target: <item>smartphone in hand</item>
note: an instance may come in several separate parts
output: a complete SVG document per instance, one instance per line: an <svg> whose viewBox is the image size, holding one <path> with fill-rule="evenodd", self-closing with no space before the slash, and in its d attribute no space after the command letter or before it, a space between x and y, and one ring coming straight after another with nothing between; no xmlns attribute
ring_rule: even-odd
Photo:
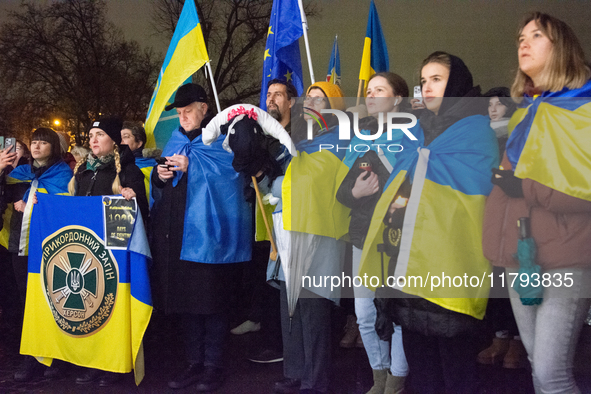
<svg viewBox="0 0 591 394"><path fill-rule="evenodd" d="M16 152L16 139L14 138L6 138L4 142L5 142L4 145L5 148L7 153L12 153Z"/></svg>
<svg viewBox="0 0 591 394"><path fill-rule="evenodd" d="M420 85L416 85L418 86L414 86L413 98L415 98L420 100L421 104L423 104L422 96L421 87Z"/></svg>
<svg viewBox="0 0 591 394"><path fill-rule="evenodd" d="M158 164L159 167L170 169L170 168L175 167L170 165L165 164L167 160L166 157L159 157L155 159Z"/></svg>

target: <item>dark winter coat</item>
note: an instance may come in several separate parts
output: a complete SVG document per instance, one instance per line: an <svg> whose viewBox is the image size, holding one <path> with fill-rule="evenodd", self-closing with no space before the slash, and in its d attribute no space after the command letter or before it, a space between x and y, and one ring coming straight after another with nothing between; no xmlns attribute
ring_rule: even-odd
<svg viewBox="0 0 591 394"><path fill-rule="evenodd" d="M351 209L349 231L350 240L355 247L362 249L371 221L375 207L381 196L384 186L390 175L375 151L371 150L364 155L356 160L341 184L337 192L336 198L342 204ZM365 196L358 199L352 196L352 190L360 174L366 171L359 168L360 163L369 163L374 173L378 175L379 188L378 192L370 196Z"/></svg>
<svg viewBox="0 0 591 394"><path fill-rule="evenodd" d="M112 185L117 173L116 172L115 162L111 161L98 167L96 171L88 170L85 165L81 165L78 169L75 175L76 179L75 196L88 196L113 195ZM132 152L125 146L122 146L120 160L121 168L120 179L121 187L127 187L132 189L135 193L138 206L145 221L148 217L149 209L144 182L144 176L140 169L135 165L135 159Z"/></svg>
<svg viewBox="0 0 591 394"><path fill-rule="evenodd" d="M222 312L231 305L232 287L239 282L241 273L241 263L221 264L210 264L180 260L183 238L188 176L182 176L175 187L172 181L163 182L158 176L157 168L152 173L152 192L155 197L155 201L151 211L149 234L153 263L151 275L154 306L167 314L209 314ZM201 134L200 128L186 134L191 141Z"/></svg>

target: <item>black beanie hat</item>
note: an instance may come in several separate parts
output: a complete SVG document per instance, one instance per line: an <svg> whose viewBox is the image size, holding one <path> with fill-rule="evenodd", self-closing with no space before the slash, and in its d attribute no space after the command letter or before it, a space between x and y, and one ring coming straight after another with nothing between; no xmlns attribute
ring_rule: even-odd
<svg viewBox="0 0 591 394"><path fill-rule="evenodd" d="M106 117L102 117L92 123L91 129L98 128L102 130L109 135L110 138L115 142L117 146L121 145L121 132L123 124L121 118L113 116L108 116Z"/></svg>

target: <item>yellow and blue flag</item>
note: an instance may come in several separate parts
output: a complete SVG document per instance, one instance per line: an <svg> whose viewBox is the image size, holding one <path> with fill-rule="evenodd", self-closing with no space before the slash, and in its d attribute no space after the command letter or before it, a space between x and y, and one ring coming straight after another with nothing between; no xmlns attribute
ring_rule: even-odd
<svg viewBox="0 0 591 394"><path fill-rule="evenodd" d="M271 15L264 55L263 72L262 83L259 108L266 109L267 83L273 79L278 79L290 82L294 85L299 95L303 93L303 83L301 59L298 40L303 34L303 30L299 5L297 0L274 0Z"/></svg>
<svg viewBox="0 0 591 394"><path fill-rule="evenodd" d="M19 255L24 256L28 255L28 248L30 221L33 208L36 205L29 201L29 197L31 192L35 193L37 191L41 193L68 195L68 184L73 174L69 166L65 162L61 161L48 168L40 177L36 176L31 165L22 165L15 168L9 175L6 181L8 185L20 183L29 183L30 187L25 192L22 199L27 205L23 213L20 242L19 247Z"/></svg>
<svg viewBox="0 0 591 394"><path fill-rule="evenodd" d="M507 143L507 156L517 177L531 179L573 197L591 201L591 153L588 148L591 144L591 136L589 132L591 125L591 81L577 89L565 89L559 92L544 92L541 96L534 98L526 97L511 119L509 126L510 136Z"/></svg>
<svg viewBox="0 0 591 394"><path fill-rule="evenodd" d="M364 44L361 66L359 76L359 80L364 80L366 85L370 77L377 72L389 71L389 58L386 44L376 7L373 0L370 2L370 9Z"/></svg>
<svg viewBox="0 0 591 394"><path fill-rule="evenodd" d="M172 132L180 126L180 122L176 107L168 111L164 110L161 113L152 133L154 137L156 148L163 149L171 136ZM175 99L177 88L166 104L167 105L171 104ZM187 79L181 86L192 82L192 75L187 78Z"/></svg>
<svg viewBox="0 0 591 394"><path fill-rule="evenodd" d="M148 264L151 258L142 218L139 211L126 249L107 249L105 241L105 217L103 205L107 203L105 196L77 197L37 194L38 203L33 211L31 222L26 303L20 353L37 357L40 362L49 366L54 358L82 366L120 373L134 371L136 384L140 383L144 375L143 338L152 313L151 295L148 272ZM121 223L129 218L122 210L120 215L114 211L114 222Z"/></svg>
<svg viewBox="0 0 591 394"><path fill-rule="evenodd" d="M299 154L292 159L286 172L282 187L283 209L283 220L284 228L288 230L340 239L348 232L350 217L350 209L339 203L336 198L336 193L346 174L342 161L346 153L349 141L338 139L338 126L320 134L312 140L302 140L296 146ZM318 149L323 145L331 145L339 149Z"/></svg>
<svg viewBox="0 0 591 394"><path fill-rule="evenodd" d="M186 0L166 55L149 107L145 127L147 138L146 147L151 148L156 146L155 127L165 106L175 91L194 73L206 63L209 59L203 35L194 0Z"/></svg>
<svg viewBox="0 0 591 394"><path fill-rule="evenodd" d="M327 73L327 77L326 81L340 86L341 82L340 54L339 52L337 40L338 36L336 36L334 41L331 55Z"/></svg>
<svg viewBox="0 0 591 394"><path fill-rule="evenodd" d="M384 218L391 204L396 198L400 187L407 177L412 181L412 190L406 208L400 243L400 250L394 267L384 267L384 272L393 271L395 278L404 278L403 282L387 283L407 294L419 296L447 309L482 319L485 313L490 284L487 279L492 267L482 253L482 227L486 197L492 189L489 170L499 164L498 145L488 117L476 115L464 118L451 126L425 148L424 133L420 124L410 130L419 140L407 142L404 150L400 152L384 191L375 209L363 249L359 275L378 276L381 286L382 270L377 245L383 242ZM464 277L479 279L477 286L468 285L452 286L451 278ZM450 278L444 285L432 278Z"/></svg>

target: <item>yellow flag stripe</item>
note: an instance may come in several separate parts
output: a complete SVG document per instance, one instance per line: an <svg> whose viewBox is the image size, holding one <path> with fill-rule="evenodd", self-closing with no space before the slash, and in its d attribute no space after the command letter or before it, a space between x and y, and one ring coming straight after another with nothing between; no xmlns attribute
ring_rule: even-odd
<svg viewBox="0 0 591 394"><path fill-rule="evenodd" d="M209 60L200 23L196 28L180 39L167 67L162 76L150 115L146 122L145 127L147 138L146 148L151 148L155 147L155 139L153 133L154 129L165 106L167 101L181 84L191 75L204 65Z"/></svg>

